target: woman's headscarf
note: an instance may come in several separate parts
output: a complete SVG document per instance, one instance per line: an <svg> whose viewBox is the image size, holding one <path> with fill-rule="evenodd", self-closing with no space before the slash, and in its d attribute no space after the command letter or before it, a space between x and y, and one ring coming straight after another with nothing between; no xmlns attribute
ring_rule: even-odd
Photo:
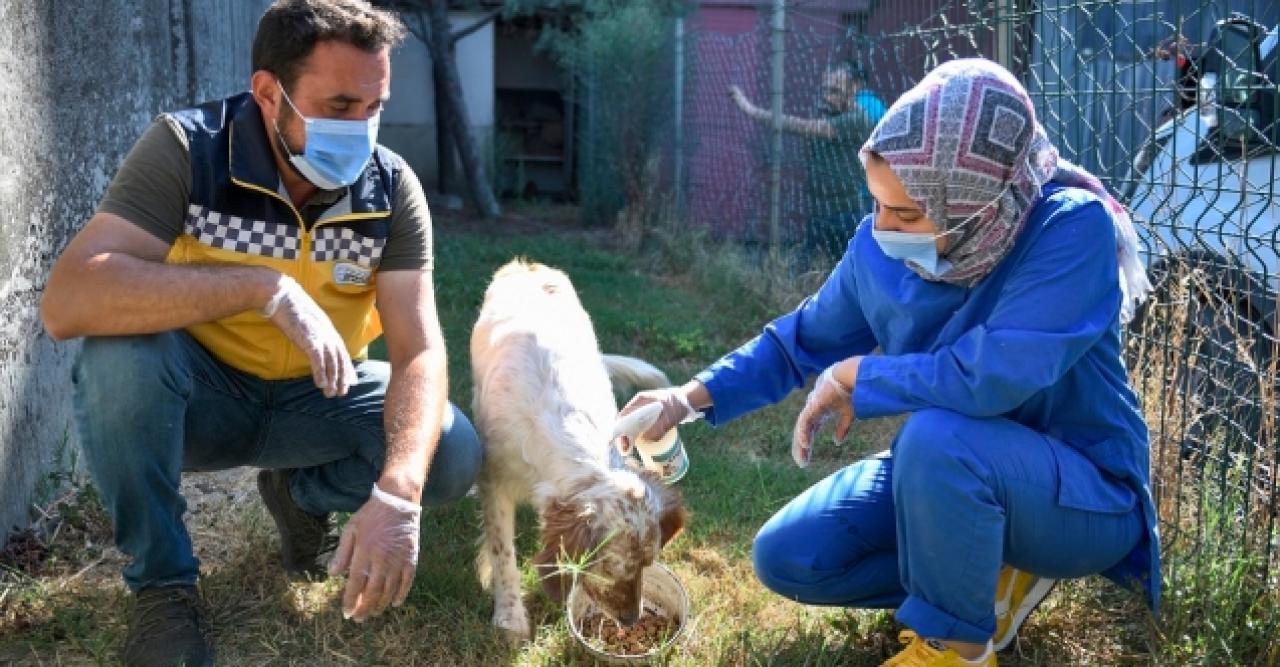
<svg viewBox="0 0 1280 667"><path fill-rule="evenodd" d="M912 262L907 265L924 278L970 287L985 278L1012 248L1044 184L1051 180L1092 192L1103 201L1116 226L1120 284L1123 291L1122 319L1127 322L1151 288L1137 253L1137 236L1127 212L1093 175L1061 158L1035 117L1033 106L1025 89L1005 68L985 59L959 59L942 64L900 97L890 108L861 150L865 162L867 150L881 156L904 185L907 193L948 239L945 268L934 276Z"/></svg>

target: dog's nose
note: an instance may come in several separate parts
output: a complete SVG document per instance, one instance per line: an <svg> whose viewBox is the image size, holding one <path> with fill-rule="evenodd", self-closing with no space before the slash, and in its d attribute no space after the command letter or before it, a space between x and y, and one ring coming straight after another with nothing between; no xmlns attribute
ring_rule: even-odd
<svg viewBox="0 0 1280 667"><path fill-rule="evenodd" d="M638 622L640 614L639 609L628 609L620 613L618 617L619 623L625 626L633 626Z"/></svg>

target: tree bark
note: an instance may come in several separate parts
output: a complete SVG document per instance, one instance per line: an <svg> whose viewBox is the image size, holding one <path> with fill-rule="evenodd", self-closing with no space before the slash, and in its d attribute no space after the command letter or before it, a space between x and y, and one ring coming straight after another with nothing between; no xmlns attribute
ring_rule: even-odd
<svg viewBox="0 0 1280 667"><path fill-rule="evenodd" d="M442 92L442 87L434 83L440 79L433 75L434 107L436 120L437 188L441 194L453 194L456 180L454 173L456 168L455 153L451 131L450 123L443 120L447 115L445 110L446 106Z"/></svg>
<svg viewBox="0 0 1280 667"><path fill-rule="evenodd" d="M430 1L425 3L430 25L430 38L427 45L431 51L436 96L444 102L438 107L445 112L443 118L437 118L437 123L444 123L453 137L469 187L470 193L481 215L487 218L497 217L500 213L500 208L489 184L475 139L470 129L459 76L453 54L451 29L446 2Z"/></svg>

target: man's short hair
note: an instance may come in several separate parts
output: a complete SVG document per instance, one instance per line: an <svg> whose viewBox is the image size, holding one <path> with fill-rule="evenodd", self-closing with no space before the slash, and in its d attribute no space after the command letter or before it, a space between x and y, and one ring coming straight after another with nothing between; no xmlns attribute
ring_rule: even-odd
<svg viewBox="0 0 1280 667"><path fill-rule="evenodd" d="M851 82L860 86L865 86L867 82L866 74L862 66L857 61L850 59L845 59L832 64L829 68L830 71L837 72L842 72L846 74Z"/></svg>
<svg viewBox="0 0 1280 667"><path fill-rule="evenodd" d="M302 64L320 41L338 41L372 53L387 47L395 47L404 37L406 29L394 13L372 7L364 0L276 0L260 19L252 48L252 69L270 71L280 79L286 90L291 90L299 75Z"/></svg>

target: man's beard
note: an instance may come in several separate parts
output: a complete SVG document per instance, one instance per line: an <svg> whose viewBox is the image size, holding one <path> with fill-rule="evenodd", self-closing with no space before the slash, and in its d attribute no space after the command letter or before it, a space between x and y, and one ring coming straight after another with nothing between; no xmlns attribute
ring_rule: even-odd
<svg viewBox="0 0 1280 667"><path fill-rule="evenodd" d="M287 141L284 134L284 126L280 117L281 113L278 113L274 124L276 130L275 135L275 142L285 162L296 175L304 180L308 180L296 166L291 158L293 156L299 156L303 154L305 148L294 149Z"/></svg>

